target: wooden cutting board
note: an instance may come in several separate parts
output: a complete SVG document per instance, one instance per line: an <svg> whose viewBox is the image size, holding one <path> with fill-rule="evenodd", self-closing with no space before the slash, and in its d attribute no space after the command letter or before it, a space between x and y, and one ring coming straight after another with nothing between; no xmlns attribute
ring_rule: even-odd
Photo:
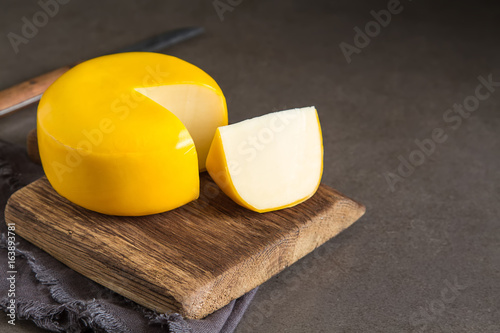
<svg viewBox="0 0 500 333"><path fill-rule="evenodd" d="M6 208L6 223L14 223L18 234L78 272L120 294L148 308L162 312L178 312L188 318L201 318L211 313L264 282L348 227L364 214L365 207L323 184L312 198L297 206L279 211L261 214L250 211L237 205L216 187L206 172L201 178L201 194L199 199L175 210L160 214L138 217L121 217L104 215L84 209L68 201L56 193L44 177L18 191L12 195Z"/></svg>

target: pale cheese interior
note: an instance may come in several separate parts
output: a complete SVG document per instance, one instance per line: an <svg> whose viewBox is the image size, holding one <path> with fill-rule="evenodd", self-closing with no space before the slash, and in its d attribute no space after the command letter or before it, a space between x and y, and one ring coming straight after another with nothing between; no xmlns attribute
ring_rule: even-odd
<svg viewBox="0 0 500 333"><path fill-rule="evenodd" d="M170 85L142 88L136 88L135 90L162 106L171 112L185 125L194 141L198 156L198 161L200 169L204 169L207 155L217 127L227 123L224 105L223 97L219 95L212 89L201 85L193 84L178 84L174 85Z"/></svg>

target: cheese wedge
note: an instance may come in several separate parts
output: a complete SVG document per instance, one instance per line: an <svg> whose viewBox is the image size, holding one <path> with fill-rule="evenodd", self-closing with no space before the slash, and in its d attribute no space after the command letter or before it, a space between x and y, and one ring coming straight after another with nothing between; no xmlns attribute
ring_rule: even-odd
<svg viewBox="0 0 500 333"><path fill-rule="evenodd" d="M238 204L256 212L266 212L294 206L310 198L316 191L320 184L323 168L323 149L321 129L317 113L315 107L308 107L273 113L218 128L211 146L206 163L208 172L221 189Z"/></svg>
<svg viewBox="0 0 500 333"><path fill-rule="evenodd" d="M170 210L197 198L199 194L199 168L203 169L206 155L217 127L228 123L225 99L218 85L210 76L195 66L177 58L161 54L137 52L117 54L96 58L77 65L62 76L45 92L39 104L37 118L38 140L41 159L46 176L56 191L69 200L88 209L107 214L118 215L146 215Z"/></svg>

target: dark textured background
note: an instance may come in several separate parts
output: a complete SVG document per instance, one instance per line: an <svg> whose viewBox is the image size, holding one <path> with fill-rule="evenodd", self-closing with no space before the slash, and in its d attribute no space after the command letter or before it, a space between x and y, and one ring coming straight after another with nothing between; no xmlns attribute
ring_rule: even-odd
<svg viewBox="0 0 500 333"><path fill-rule="evenodd" d="M190 25L204 26L207 32L204 36L171 48L166 52L198 65L216 79L227 97L231 122L286 108L315 105L319 111L325 143L325 164L323 182L364 203L368 213L356 224L336 238L262 286L236 332L500 332L500 157L500 87L455 129L443 120L446 110L473 94L480 75L500 81L500 8L494 1L446 2L401 0L403 10L348 63L339 48L340 42L353 43L354 26L362 27L371 20L370 11L387 8L387 1L243 1L220 19L211 1L93 1L73 0L61 7L58 14L15 54L6 37L8 32L20 33L23 16L30 17L40 9L35 1L0 0L0 89L76 60L93 57L169 29ZM400 155L407 158L417 147L414 141L431 137L434 128L442 128L447 137L425 161L391 190L385 178L388 172L397 173ZM0 138L23 144L27 132L35 125L35 106L0 120ZM13 330L1 319L0 332L38 332L32 325L21 323ZM449 284L459 285L454 294L449 292Z"/></svg>

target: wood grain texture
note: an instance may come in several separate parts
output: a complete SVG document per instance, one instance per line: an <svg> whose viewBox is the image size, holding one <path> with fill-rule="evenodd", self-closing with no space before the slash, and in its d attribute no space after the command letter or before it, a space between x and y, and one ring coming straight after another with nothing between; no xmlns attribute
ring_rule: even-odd
<svg viewBox="0 0 500 333"><path fill-rule="evenodd" d="M0 117L11 113L21 108L37 101L36 97L41 96L52 83L63 74L76 65L71 65L69 66L65 66L39 76L23 82L1 91L0 92ZM28 101L32 102L27 103Z"/></svg>
<svg viewBox="0 0 500 333"><path fill-rule="evenodd" d="M348 227L364 214L365 207L323 184L314 196L302 204L283 210L261 214L250 211L237 205L217 188L205 172L201 178L201 194L199 199L170 212L142 217L120 217L104 215L87 210L71 203L57 194L44 177L18 191L10 198L6 210L6 222L16 223L16 233L47 252L76 271L148 308L163 312L178 312L188 318L201 318L211 313L264 282Z"/></svg>

